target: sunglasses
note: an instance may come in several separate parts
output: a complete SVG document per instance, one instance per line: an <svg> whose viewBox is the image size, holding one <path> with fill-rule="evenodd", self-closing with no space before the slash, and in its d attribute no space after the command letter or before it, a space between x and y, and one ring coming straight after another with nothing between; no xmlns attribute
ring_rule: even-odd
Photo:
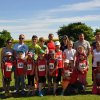
<svg viewBox="0 0 100 100"><path fill-rule="evenodd" d="M18 38L21 40L22 39L23 40L25 38Z"/></svg>
<svg viewBox="0 0 100 100"><path fill-rule="evenodd" d="M9 43L13 43L11 42L6 42Z"/></svg>

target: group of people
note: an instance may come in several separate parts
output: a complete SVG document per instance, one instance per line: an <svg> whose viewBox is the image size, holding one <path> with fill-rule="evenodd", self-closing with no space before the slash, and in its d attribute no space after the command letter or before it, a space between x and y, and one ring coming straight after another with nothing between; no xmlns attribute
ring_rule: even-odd
<svg viewBox="0 0 100 100"><path fill-rule="evenodd" d="M15 92L17 94L21 92L23 96L27 90L27 95L35 95L35 91L38 90L38 94L39 96L43 96L44 95L42 91L43 88L47 88L47 94L48 94L53 90L52 94L57 96L57 90L59 87L59 83L61 88L60 95L64 95L65 91L68 91L76 93L85 93L86 88L87 84L88 84L86 79L87 77L87 73L89 69L89 64L88 60L88 56L92 53L92 74L93 86L92 93L95 94L100 94L100 32L97 32L95 36L95 43L94 41L91 47L90 44L84 37L84 33L80 33L79 36L79 40L73 43L73 41L69 40L68 36L64 35L61 42L57 41L54 42L53 37L54 39L54 36L51 32L48 36L48 41L47 41L42 37L39 38L35 35L32 36L32 44L28 46L24 43L25 38L26 37L22 34L19 35L19 42L15 44L12 47L12 39L8 39L6 45L6 47L3 47L1 53L1 66L3 87L5 91L5 96L9 96L12 94L9 92L10 88L10 83L12 79L12 72L14 72ZM25 80L27 79L28 83L27 88L25 91L26 85Z"/></svg>

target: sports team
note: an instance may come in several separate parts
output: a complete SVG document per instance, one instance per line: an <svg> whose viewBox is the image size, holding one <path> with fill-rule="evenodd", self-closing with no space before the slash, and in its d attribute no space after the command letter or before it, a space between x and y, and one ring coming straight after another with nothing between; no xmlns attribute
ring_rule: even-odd
<svg viewBox="0 0 100 100"><path fill-rule="evenodd" d="M5 96L11 96L10 87L12 79L14 80L14 93L23 95L26 94L29 96L32 95L32 96L36 95L36 91L39 96L50 95L64 95L76 93L81 93L86 94L86 87L88 86L87 77L88 70L90 70L90 67L92 67L92 81L93 81L91 93L100 95L100 32L95 33L95 42L94 40L90 47L90 43L86 40L85 39L84 33L80 33L78 38L80 39L75 42L69 39L68 35L64 35L61 39L61 41L55 41L54 43L54 36L51 32L48 36L48 40L46 41L43 36L39 38L35 35L32 36L31 43L30 45L26 45L25 42L25 38L24 34L20 34L18 43L13 44L13 40L9 38L6 42L6 46L2 48L1 53L1 62L2 82L3 88L5 92ZM89 59L90 55L92 59L92 66L90 66L89 65ZM44 94L43 89L47 90Z"/></svg>

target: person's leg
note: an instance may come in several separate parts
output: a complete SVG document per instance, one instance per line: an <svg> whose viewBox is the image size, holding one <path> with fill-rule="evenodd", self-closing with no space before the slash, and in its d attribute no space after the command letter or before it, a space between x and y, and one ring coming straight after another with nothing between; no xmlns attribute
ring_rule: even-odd
<svg viewBox="0 0 100 100"><path fill-rule="evenodd" d="M16 93L20 92L19 91L20 85L20 76L16 76Z"/></svg>
<svg viewBox="0 0 100 100"><path fill-rule="evenodd" d="M28 82L28 96L30 94L31 90L31 82L30 75L27 76Z"/></svg>
<svg viewBox="0 0 100 100"><path fill-rule="evenodd" d="M32 95L36 94L35 93L34 88L34 75L31 75L31 79L30 77L31 81L31 83Z"/></svg>
<svg viewBox="0 0 100 100"><path fill-rule="evenodd" d="M61 95L64 95L64 93L70 82L71 81L65 80L63 80L62 83L62 90Z"/></svg>
<svg viewBox="0 0 100 100"><path fill-rule="evenodd" d="M21 74L20 79L22 91L22 94L24 94L25 85L24 78L25 78L23 74L22 76Z"/></svg>

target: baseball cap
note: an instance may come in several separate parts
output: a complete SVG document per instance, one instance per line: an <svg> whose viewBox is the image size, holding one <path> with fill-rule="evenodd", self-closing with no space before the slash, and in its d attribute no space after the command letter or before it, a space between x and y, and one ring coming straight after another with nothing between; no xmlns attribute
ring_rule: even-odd
<svg viewBox="0 0 100 100"><path fill-rule="evenodd" d="M57 41L56 40L55 45L60 45L60 43L61 42Z"/></svg>
<svg viewBox="0 0 100 100"><path fill-rule="evenodd" d="M18 54L20 53L24 53L24 51L20 50L19 49Z"/></svg>
<svg viewBox="0 0 100 100"><path fill-rule="evenodd" d="M41 49L40 52L40 54L44 54L45 52L45 51Z"/></svg>
<svg viewBox="0 0 100 100"><path fill-rule="evenodd" d="M69 63L70 62L67 58L64 62L65 63Z"/></svg>
<svg viewBox="0 0 100 100"><path fill-rule="evenodd" d="M6 56L9 56L7 55L11 56L13 54L10 52L6 52Z"/></svg>

